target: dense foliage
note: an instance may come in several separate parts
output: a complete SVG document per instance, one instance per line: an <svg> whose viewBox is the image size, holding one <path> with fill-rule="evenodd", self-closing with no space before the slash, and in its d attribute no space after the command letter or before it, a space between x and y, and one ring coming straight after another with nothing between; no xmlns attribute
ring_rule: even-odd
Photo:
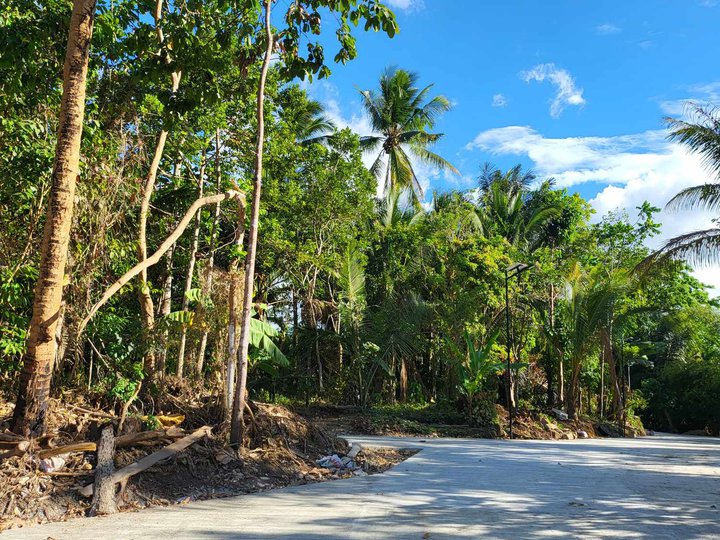
<svg viewBox="0 0 720 540"><path fill-rule="evenodd" d="M565 407L571 413L614 417L638 414L653 428L720 430L720 311L683 261L648 264L646 241L658 233L657 209L644 203L633 216L620 213L597 217L583 198L517 167L505 172L486 166L472 189L431 194L426 205L412 163L417 158L454 171L452 164L429 149L441 135L428 132L450 103L418 84L418 75L389 68L380 77L379 89L363 91L364 104L377 135L336 129L293 77L329 76L321 45L308 43L305 35L319 33L321 13L337 13L338 62L350 60L357 54L350 30L356 24L392 35L397 31L392 13L375 0L292 2L277 31L279 57L271 71L266 92L266 140L249 382L251 396L314 399L361 406L397 402L447 402L476 423L492 421L495 403L525 408ZM131 398L142 380L147 392L161 392L167 375L189 378L223 396L235 374L234 321L245 249L245 211L233 202L199 209L193 224L141 281L131 280L104 304L81 333L81 323L106 289L138 262L138 233L144 186L163 132L168 141L160 152L147 225L148 254L159 248L196 198L233 189L248 191L253 173L256 93L262 39L259 3L217 0L161 6L162 17L151 16L155 5L123 1L99 4L90 66L79 181L54 366L54 388L77 387L121 403ZM0 370L7 395L14 393L31 315L62 89L62 57L68 30L69 4L63 0L39 3L12 0L0 9L0 220ZM141 312L142 295L151 297L156 324L149 328ZM506 267L522 262L530 268L506 281ZM148 373L147 353L157 355L156 373ZM374 150L371 171L363 164L363 152ZM506 285L511 317L506 334Z"/></svg>

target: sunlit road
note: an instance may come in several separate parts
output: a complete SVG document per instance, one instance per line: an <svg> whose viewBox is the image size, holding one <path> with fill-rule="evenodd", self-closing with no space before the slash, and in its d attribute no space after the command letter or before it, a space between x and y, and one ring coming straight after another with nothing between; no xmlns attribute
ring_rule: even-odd
<svg viewBox="0 0 720 540"><path fill-rule="evenodd" d="M574 441L504 441L439 439L349 438L367 445L422 448L418 454L385 474L297 487L232 498L41 526L3 533L1 538L74 539L135 539L230 538L253 539L341 539L568 538L720 538L720 442L716 439L667 436L641 438Z"/></svg>

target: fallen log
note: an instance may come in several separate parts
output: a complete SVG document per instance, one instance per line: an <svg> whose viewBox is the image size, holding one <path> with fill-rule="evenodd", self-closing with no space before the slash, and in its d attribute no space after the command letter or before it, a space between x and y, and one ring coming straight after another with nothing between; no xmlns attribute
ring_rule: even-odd
<svg viewBox="0 0 720 540"><path fill-rule="evenodd" d="M158 463L175 455L211 433L211 426L203 426L189 435L171 444L166 447L151 454L113 473L110 479L113 483L123 483L129 478L149 468ZM94 484L90 484L79 490L79 493L85 497L89 497L93 494Z"/></svg>
<svg viewBox="0 0 720 540"><path fill-rule="evenodd" d="M171 428L140 432L131 434L122 435L116 438L116 448L120 448L131 447L137 444L149 442L164 439L174 439L183 437L185 434L182 430L176 427L169 427Z"/></svg>
<svg viewBox="0 0 720 540"><path fill-rule="evenodd" d="M176 439L181 437L185 434L179 428L167 428L169 429L156 430L123 435L116 438L115 445L116 448L124 448L131 447L137 444L143 444L154 441L160 441L164 439ZM42 459L73 452L93 452L97 451L97 446L95 442L84 441L54 448L42 450L38 453L38 457Z"/></svg>

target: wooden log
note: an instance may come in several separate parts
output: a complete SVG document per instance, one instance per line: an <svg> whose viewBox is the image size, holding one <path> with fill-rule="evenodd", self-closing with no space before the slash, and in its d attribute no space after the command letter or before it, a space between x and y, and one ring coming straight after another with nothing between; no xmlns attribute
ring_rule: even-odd
<svg viewBox="0 0 720 540"><path fill-rule="evenodd" d="M11 433L7 432L9 433L0 433L0 441L5 442L19 442L25 439L23 438L25 437Z"/></svg>
<svg viewBox="0 0 720 540"><path fill-rule="evenodd" d="M5 452L0 454L0 461L9 458L23 455L27 452L30 447L30 441L19 441L15 446L15 447Z"/></svg>
<svg viewBox="0 0 720 540"><path fill-rule="evenodd" d="M91 516L110 514L117 513L118 510L115 499L115 482L112 481L112 476L115 470L113 462L115 447L114 425L108 424L102 430L98 444L95 483L97 487L94 492L89 514Z"/></svg>
<svg viewBox="0 0 720 540"><path fill-rule="evenodd" d="M160 462L173 456L211 433L211 426L203 426L189 435L171 444L166 447L151 454L115 472L111 477L112 483L124 483L129 478L147 469ZM94 484L91 484L78 491L81 495L88 497L93 494Z"/></svg>
<svg viewBox="0 0 720 540"><path fill-rule="evenodd" d="M115 448L122 448L131 447L137 444L142 444L154 441L159 441L165 439L174 439L182 437L184 433L179 428L169 428L167 429L141 432L123 435L116 438L115 443ZM93 452L97 451L97 444L89 441L83 441L49 449L42 450L38 453L38 457L42 459L64 454L78 452Z"/></svg>
<svg viewBox="0 0 720 540"><path fill-rule="evenodd" d="M181 429L174 427L172 428L148 431L118 436L116 440L116 448L120 448L131 447L137 444L151 442L156 440L182 438L185 434Z"/></svg>

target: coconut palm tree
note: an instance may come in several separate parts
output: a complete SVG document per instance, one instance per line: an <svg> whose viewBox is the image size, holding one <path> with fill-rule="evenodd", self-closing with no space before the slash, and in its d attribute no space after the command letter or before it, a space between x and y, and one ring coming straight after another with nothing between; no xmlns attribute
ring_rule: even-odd
<svg viewBox="0 0 720 540"><path fill-rule="evenodd" d="M607 333L610 327L616 303L620 295L622 281L619 276L612 279L599 279L598 276L585 273L577 264L568 279L565 294L559 310L559 317L565 338L561 353L569 359L571 375L567 401L568 415L576 419L579 400L580 377L583 363L592 351L599 347L599 341L603 332Z"/></svg>
<svg viewBox="0 0 720 540"><path fill-rule="evenodd" d="M303 145L309 145L315 143L325 143L337 131L337 127L333 121L325 114L324 106L319 102L315 100L306 100L301 104L297 105L291 109L285 111L293 116L294 123L297 127L298 131L297 136L299 142Z"/></svg>
<svg viewBox="0 0 720 540"><path fill-rule="evenodd" d="M369 118L374 134L361 137L361 142L365 150L370 151L380 150L370 170L379 180L383 180L386 192L395 187L412 188L413 201L417 204L423 195L423 191L411 161L411 154L423 162L430 164L440 169L460 174L453 165L437 154L429 150L430 146L441 138L442 134L427 132L433 128L438 117L451 108L447 98L443 96L428 97L433 85L429 85L423 88L417 86L418 78L417 74L390 67L381 74L378 90L361 90L363 105Z"/></svg>
<svg viewBox="0 0 720 540"><path fill-rule="evenodd" d="M720 181L684 189L667 203L668 210L677 210L702 209L718 213L714 227L704 230L695 231L674 237L666 242L659 251L651 257L656 260L667 258L682 258L693 264L706 265L720 262ZM720 180L720 108L693 106L691 110L693 114L693 121L689 121L667 118L666 122L671 130L669 138L685 145L693 152L700 155L703 163L715 178Z"/></svg>
<svg viewBox="0 0 720 540"><path fill-rule="evenodd" d="M477 208L479 219L479 228L485 235L492 231L503 237L511 244L520 247L532 247L547 223L560 215L559 209L547 204L542 197L535 197L552 186L552 181L547 181L536 191L530 188L536 177L532 172L524 171L519 165L504 173L486 165L479 179L480 195Z"/></svg>

